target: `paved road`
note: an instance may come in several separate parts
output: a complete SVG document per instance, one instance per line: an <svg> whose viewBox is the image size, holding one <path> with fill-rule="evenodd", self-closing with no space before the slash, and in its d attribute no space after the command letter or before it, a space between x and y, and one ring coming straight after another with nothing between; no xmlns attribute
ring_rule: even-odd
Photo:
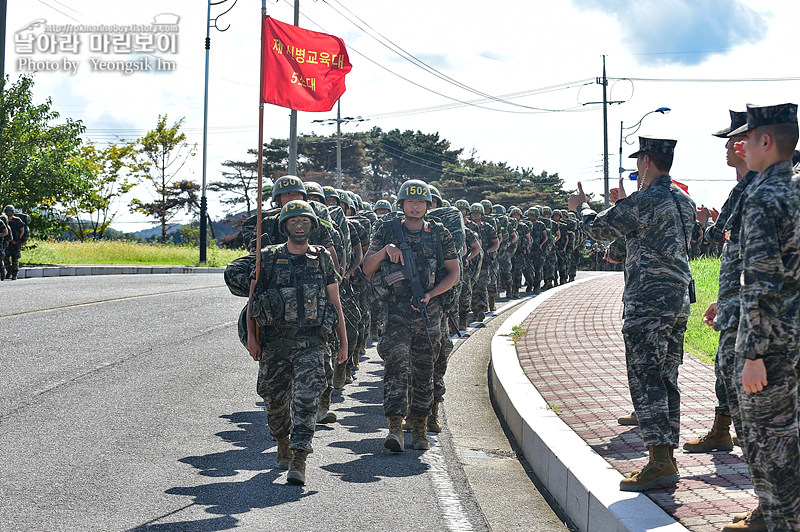
<svg viewBox="0 0 800 532"><path fill-rule="evenodd" d="M274 469L275 445L267 435L263 406L255 393L256 366L235 337L235 319L245 300L230 296L220 275L174 275L78 277L27 280L0 284L1 376L0 415L0 530L157 530L312 530L324 527L336 530L489 530L489 525L464 470L462 456L469 439L455 445L449 430L434 439L432 451L392 454L382 447L385 422L380 405L382 365L371 348L355 383L334 399L340 423L317 429L305 488L286 485L284 472ZM565 530L546 505L536 512L550 512L551 530ZM493 529L515 528L492 524Z"/></svg>

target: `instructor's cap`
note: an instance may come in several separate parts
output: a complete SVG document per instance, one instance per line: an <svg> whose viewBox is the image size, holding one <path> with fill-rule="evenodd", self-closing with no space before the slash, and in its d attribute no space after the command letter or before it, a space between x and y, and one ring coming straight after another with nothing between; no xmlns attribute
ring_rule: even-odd
<svg viewBox="0 0 800 532"><path fill-rule="evenodd" d="M645 137L639 136L639 150L628 157L631 158L637 158L639 154L648 153L659 153L669 155L674 154L674 149L677 142L676 140L668 139L661 139L649 137Z"/></svg>
<svg viewBox="0 0 800 532"><path fill-rule="evenodd" d="M729 127L712 134L714 136L721 138L727 138L731 133L733 131L739 128L747 123L747 112L737 111L730 110L731 123Z"/></svg>
<svg viewBox="0 0 800 532"><path fill-rule="evenodd" d="M730 137L742 134L757 127L764 126L788 123L797 123L797 105L792 103L778 104L780 105L764 106L747 105L747 123L732 131L726 136Z"/></svg>

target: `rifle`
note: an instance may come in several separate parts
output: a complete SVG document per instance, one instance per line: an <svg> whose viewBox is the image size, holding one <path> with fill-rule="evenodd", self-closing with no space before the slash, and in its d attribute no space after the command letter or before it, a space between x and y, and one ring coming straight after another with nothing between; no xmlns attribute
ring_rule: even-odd
<svg viewBox="0 0 800 532"><path fill-rule="evenodd" d="M429 331L430 321L427 310L427 305L421 301L424 296L424 291L422 287L415 259L412 251L406 240L403 232L400 218L396 218L393 222L393 229L398 243L398 247L402 253L403 257L402 272L404 277L409 280L412 293L412 306L420 310L422 321L431 350L435 352L431 339Z"/></svg>

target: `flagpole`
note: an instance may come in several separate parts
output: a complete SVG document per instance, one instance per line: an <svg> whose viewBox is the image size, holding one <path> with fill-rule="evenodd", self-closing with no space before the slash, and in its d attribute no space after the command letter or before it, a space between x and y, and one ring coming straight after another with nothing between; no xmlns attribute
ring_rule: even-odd
<svg viewBox="0 0 800 532"><path fill-rule="evenodd" d="M289 155L288 172L291 175L297 175L297 126L298 114L297 110L292 109L290 113ZM294 5L294 26L299 27L299 0L295 0Z"/></svg>
<svg viewBox="0 0 800 532"><path fill-rule="evenodd" d="M264 102L262 91L264 76L264 51L265 47L264 38L264 25L267 14L266 5L266 0L262 0L261 19L261 50L259 94L258 152L257 177L257 209L256 218L255 281L251 286L249 298L248 307L252 302L256 284L258 280L261 268L262 211L263 191L263 132ZM252 326L252 320L248 319L248 324ZM256 329L256 336L258 339L258 329ZM251 316L248 310L248 318Z"/></svg>

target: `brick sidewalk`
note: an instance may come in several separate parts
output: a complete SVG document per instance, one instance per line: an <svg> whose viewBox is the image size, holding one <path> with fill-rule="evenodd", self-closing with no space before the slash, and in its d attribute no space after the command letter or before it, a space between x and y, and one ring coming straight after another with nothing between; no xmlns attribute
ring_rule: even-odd
<svg viewBox="0 0 800 532"><path fill-rule="evenodd" d="M617 425L616 418L632 411L626 375L624 348L621 327L623 277L621 273L591 280L563 290L546 300L529 315L522 326L529 332L518 341L517 348L520 363L525 373L541 395L578 435L617 470L627 476L647 463L647 453L637 428ZM732 453L687 454L680 447L675 453L681 478L676 487L655 489L645 492L652 500L687 528L695 532L717 531L732 519L732 514L754 508L757 503L740 449L736 447ZM681 447L683 442L706 433L712 424L716 404L714 368L687 354L680 369L679 382L681 393Z"/></svg>

